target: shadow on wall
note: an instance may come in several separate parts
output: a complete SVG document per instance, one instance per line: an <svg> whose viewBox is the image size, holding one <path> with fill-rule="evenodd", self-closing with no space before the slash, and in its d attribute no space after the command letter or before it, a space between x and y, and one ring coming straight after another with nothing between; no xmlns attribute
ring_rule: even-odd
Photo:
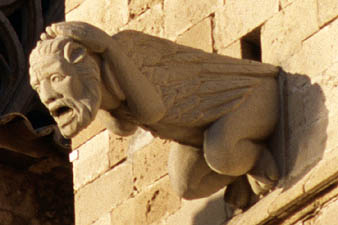
<svg viewBox="0 0 338 225"><path fill-rule="evenodd" d="M285 120L284 133L284 156L282 159L285 165L281 165L283 178L280 183L281 187L286 188L290 187L311 170L322 158L325 151L327 137L328 115L328 110L325 105L325 97L321 86L317 83L312 83L309 76L297 74L290 74L282 71L280 76L283 76L285 81L284 96L284 116Z"/></svg>
<svg viewBox="0 0 338 225"><path fill-rule="evenodd" d="M223 205L223 209L222 210L219 209L220 205L221 204L219 203L224 201L222 196L220 196L220 197L212 199L206 203L205 207L201 209L201 210L197 212L193 219L192 225L216 225L223 224L225 221L226 217L225 210L225 205ZM220 211L222 211L222 215L224 215L224 217L219 216ZM219 221L216 220L219 219Z"/></svg>

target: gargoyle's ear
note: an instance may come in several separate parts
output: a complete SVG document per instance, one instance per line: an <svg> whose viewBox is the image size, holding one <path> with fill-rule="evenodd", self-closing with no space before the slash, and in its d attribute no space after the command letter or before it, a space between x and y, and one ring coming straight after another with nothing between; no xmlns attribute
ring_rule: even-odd
<svg viewBox="0 0 338 225"><path fill-rule="evenodd" d="M81 45L74 42L67 42L64 48L64 58L70 63L75 64L81 61L82 61L86 54L87 50L86 48Z"/></svg>

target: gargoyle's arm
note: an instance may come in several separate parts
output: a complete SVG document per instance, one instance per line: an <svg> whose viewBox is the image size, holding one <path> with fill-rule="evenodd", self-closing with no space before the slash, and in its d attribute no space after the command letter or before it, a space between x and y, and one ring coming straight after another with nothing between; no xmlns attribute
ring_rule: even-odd
<svg viewBox="0 0 338 225"><path fill-rule="evenodd" d="M83 22L77 22L63 22L54 24L46 29L45 37L41 37L41 39L53 38L60 35L61 36L69 37L81 43L94 52L101 53L105 63L109 64L114 72L115 77L126 97L127 102L130 109L135 115L140 122L147 124L155 123L163 117L165 113L165 108L161 96L156 92L155 88L130 60L119 47L118 43L103 31L93 26Z"/></svg>
<svg viewBox="0 0 338 225"><path fill-rule="evenodd" d="M146 77L138 70L134 64L123 52L119 47L117 42L115 42L112 38L112 42L109 48L103 53L103 57L106 62L103 62L112 65L115 77L124 93L125 94L128 106L132 112L136 114L137 119L144 123L149 124L154 123L160 120L164 115L166 110L163 103L161 96L157 92L154 85L148 81Z"/></svg>

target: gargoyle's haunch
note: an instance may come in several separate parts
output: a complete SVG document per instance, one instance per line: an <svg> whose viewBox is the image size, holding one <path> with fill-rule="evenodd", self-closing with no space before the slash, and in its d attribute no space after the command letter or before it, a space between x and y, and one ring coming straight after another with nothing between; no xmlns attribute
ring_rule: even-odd
<svg viewBox="0 0 338 225"><path fill-rule="evenodd" d="M250 174L249 182L256 193L265 192L278 178L278 172L272 156L266 148L263 141L272 133L278 117L278 98L276 77L279 71L276 67L247 60L240 60L205 52L176 44L172 42L133 31L125 31L111 37L97 28L81 22L67 22L53 25L46 30L30 57L30 66L31 85L39 94L40 98L55 119L64 137L73 137L93 120L99 108L108 111L115 123L114 131L121 135L130 135L138 125L158 136L176 141L171 151L169 161L169 173L173 186L177 193L186 198L196 198L206 196L233 182L239 176Z"/></svg>

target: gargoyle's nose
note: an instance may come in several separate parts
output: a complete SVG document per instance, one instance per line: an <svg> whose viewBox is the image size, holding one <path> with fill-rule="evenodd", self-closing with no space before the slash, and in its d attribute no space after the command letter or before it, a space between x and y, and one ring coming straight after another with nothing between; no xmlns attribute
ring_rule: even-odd
<svg viewBox="0 0 338 225"><path fill-rule="evenodd" d="M44 81L40 83L40 90L39 95L42 102L46 105L47 105L53 102L57 99L62 97L62 94L61 94L54 90L54 89L50 84L48 81Z"/></svg>

